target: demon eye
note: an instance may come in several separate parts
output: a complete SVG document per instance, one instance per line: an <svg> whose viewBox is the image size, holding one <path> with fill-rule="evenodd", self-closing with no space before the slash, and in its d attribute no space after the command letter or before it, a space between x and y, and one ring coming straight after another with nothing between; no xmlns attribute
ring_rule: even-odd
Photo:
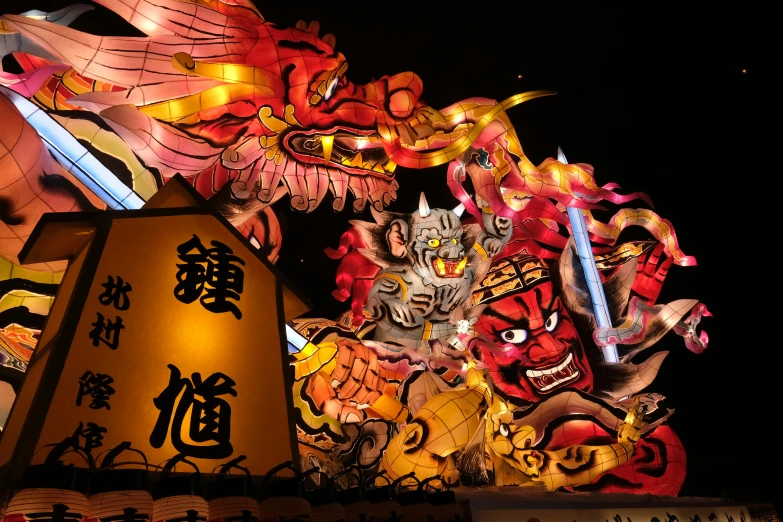
<svg viewBox="0 0 783 522"><path fill-rule="evenodd" d="M324 98L325 100L329 100L329 99L336 89L338 85L339 81L339 77L334 77L331 81L327 88L325 95L324 93Z"/></svg>
<svg viewBox="0 0 783 522"><path fill-rule="evenodd" d="M527 330L521 329L510 329L504 331L500 333L500 337L505 341L509 343L518 344L525 342L527 340L528 334Z"/></svg>
<svg viewBox="0 0 783 522"><path fill-rule="evenodd" d="M457 242L459 241L455 238L452 238L452 242L455 244L459 243Z"/></svg>
<svg viewBox="0 0 783 522"><path fill-rule="evenodd" d="M499 428L499 431L502 436L507 437L508 437L509 433L510 433L509 426L506 424L501 424Z"/></svg>
<svg viewBox="0 0 783 522"><path fill-rule="evenodd" d="M432 238L434 239L428 239L427 243L431 248L435 248L439 246L440 246L440 240Z"/></svg>
<svg viewBox="0 0 783 522"><path fill-rule="evenodd" d="M557 312L553 312L547 319L545 323L545 328L548 332L552 332L556 327L558 323L558 314Z"/></svg>

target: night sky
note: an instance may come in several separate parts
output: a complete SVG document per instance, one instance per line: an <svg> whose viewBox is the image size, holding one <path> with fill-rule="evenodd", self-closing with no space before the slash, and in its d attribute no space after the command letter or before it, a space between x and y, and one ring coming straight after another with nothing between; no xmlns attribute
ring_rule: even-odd
<svg viewBox="0 0 783 522"><path fill-rule="evenodd" d="M531 101L508 111L527 156L537 165L562 147L570 161L593 164L597 183L619 182L622 193L644 191L654 200L656 212L673 223L684 253L695 256L700 266L671 268L660 302L693 297L705 303L715 317L702 320L711 342L708 351L696 356L671 332L655 347L671 351L650 391L664 394L677 409L670 422L688 452L688 476L680 494L730 498L737 501L780 501L783 482L775 477L783 471L778 427L780 369L775 325L777 239L776 220L772 220L775 154L761 146L763 115L771 106L763 97L765 83L761 23L772 14L755 10L752 3L710 4L709 9L688 11L657 3L629 4L624 9L536 2L497 2L295 2L257 3L266 19L286 28L300 19L321 21L321 33L335 33L338 49L349 61L348 79L358 84L411 69L424 80L424 100L436 109L473 96L501 99L526 90L555 90L559 95ZM370 211L334 213L328 198L312 215L293 212L286 199L274 206L286 228L279 266L316 305L310 315L333 318L347 307L331 297L337 263L323 255L324 247L335 247L350 218L371 220ZM409 213L416 208L420 191L425 191L431 207L453 207L458 203L447 189L445 166L419 172L398 168L399 197L389 210ZM74 22L73 27L95 34L139 34L106 9L99 8ZM53 10L75 2L25 0L10 12L32 9Z"/></svg>

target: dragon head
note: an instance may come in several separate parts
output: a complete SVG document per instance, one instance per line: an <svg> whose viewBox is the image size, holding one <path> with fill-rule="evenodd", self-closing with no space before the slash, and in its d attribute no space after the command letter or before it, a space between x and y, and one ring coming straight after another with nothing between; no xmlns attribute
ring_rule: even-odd
<svg viewBox="0 0 783 522"><path fill-rule="evenodd" d="M230 186L230 198L240 214L252 214L287 194L294 209L311 211L332 191L334 209L341 210L352 192L354 210L362 210L368 202L379 211L396 197L395 165L382 142L401 138L410 142L420 124L422 81L412 72L383 77L363 86L347 80L348 60L336 49L334 35L318 36L319 24L299 22L295 28L279 28L265 20L249 0L142 0L130 8L121 0L97 0L148 36L140 37L97 37L65 26L62 19L9 14L2 17L2 32L19 36L17 47L5 49L42 73L17 78L13 88L34 93L50 77L45 67L58 66L56 73L71 80L71 91L54 92L60 108L95 112L119 135L128 157L138 156L147 168L158 170L164 181L180 172L208 197ZM99 88L78 89L80 84Z"/></svg>

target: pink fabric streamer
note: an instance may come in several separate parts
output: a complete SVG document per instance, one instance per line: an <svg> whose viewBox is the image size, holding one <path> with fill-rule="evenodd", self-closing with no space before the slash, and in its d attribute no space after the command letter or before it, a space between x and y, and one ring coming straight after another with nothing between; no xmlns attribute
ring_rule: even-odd
<svg viewBox="0 0 783 522"><path fill-rule="evenodd" d="M28 98L32 97L48 80L50 76L70 68L66 65L62 64L47 66L18 74L14 74L0 71L0 85L7 87L21 95Z"/></svg>
<svg viewBox="0 0 783 522"><path fill-rule="evenodd" d="M708 335L704 330L697 334L697 327L703 317L713 317L704 303L700 303L691 310L689 317L678 323L673 329L677 334L683 337L687 348L692 352L696 354L700 354L707 349L709 341Z"/></svg>

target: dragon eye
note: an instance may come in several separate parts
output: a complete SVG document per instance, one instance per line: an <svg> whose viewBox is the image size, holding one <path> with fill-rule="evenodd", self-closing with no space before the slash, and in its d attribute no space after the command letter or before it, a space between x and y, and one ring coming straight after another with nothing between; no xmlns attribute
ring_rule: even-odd
<svg viewBox="0 0 783 522"><path fill-rule="evenodd" d="M325 101L326 100L330 100L329 99L332 95L336 89L339 82L339 77L334 77L331 81L328 87L324 96Z"/></svg>
<svg viewBox="0 0 783 522"><path fill-rule="evenodd" d="M505 437L507 437L508 436L510 432L509 427L507 424L501 424L499 430L500 434Z"/></svg>
<svg viewBox="0 0 783 522"><path fill-rule="evenodd" d="M452 242L455 244L459 243L458 242L456 238L452 238Z"/></svg>
<svg viewBox="0 0 783 522"><path fill-rule="evenodd" d="M558 323L558 314L557 312L553 312L547 319L545 323L545 328L548 332L552 332L556 327Z"/></svg>
<svg viewBox="0 0 783 522"><path fill-rule="evenodd" d="M440 246L440 240L436 239L429 239L427 242L428 246L435 248L439 246Z"/></svg>
<svg viewBox="0 0 783 522"><path fill-rule="evenodd" d="M505 341L509 343L518 344L522 343L526 341L528 336L528 332L523 329L510 329L504 331L500 333L500 337Z"/></svg>

